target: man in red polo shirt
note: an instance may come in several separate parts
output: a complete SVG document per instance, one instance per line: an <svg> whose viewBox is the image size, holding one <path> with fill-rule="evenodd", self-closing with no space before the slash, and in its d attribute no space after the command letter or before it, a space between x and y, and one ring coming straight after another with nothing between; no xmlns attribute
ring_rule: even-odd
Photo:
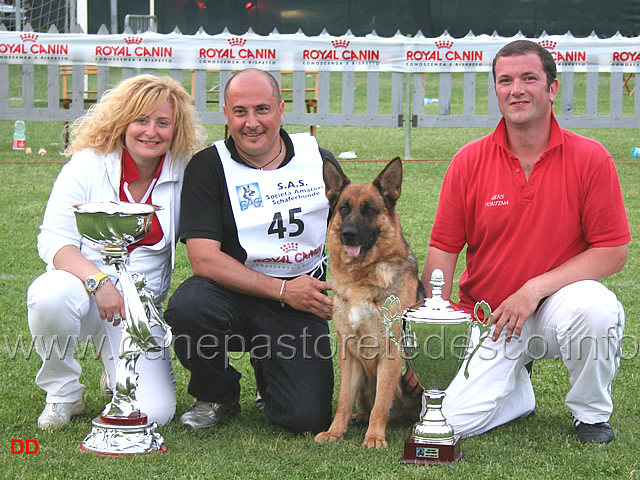
<svg viewBox="0 0 640 480"><path fill-rule="evenodd" d="M459 281L460 306L470 312L477 301L486 300L494 310L494 330L471 363L469 380L460 375L450 385L443 406L444 414L459 435L476 435L534 411L535 397L526 367L534 359L562 359L570 373L570 389L565 402L573 416L578 439L584 442L608 443L615 436L608 422L613 409L611 385L619 363L619 349L624 326L624 310L614 294L598 281L623 269L631 237L616 169L608 151L597 142L560 128L551 108L558 90L555 63L550 53L533 41L519 40L504 46L493 61L495 89L503 118L493 133L465 146L455 156L445 177L423 272L423 283L430 294L429 278L436 267L445 273L444 298L450 296L456 260L466 244L466 268Z"/></svg>

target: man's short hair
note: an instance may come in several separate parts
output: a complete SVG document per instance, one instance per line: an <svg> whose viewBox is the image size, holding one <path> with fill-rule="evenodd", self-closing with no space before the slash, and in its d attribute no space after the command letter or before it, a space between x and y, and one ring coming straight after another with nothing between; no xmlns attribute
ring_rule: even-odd
<svg viewBox="0 0 640 480"><path fill-rule="evenodd" d="M507 57L527 54L528 53L535 53L540 57L547 79L547 87L551 86L557 75L556 63L550 52L534 41L528 40L516 40L502 47L493 59L492 68L494 83L496 80L496 74L495 70L497 59L501 57Z"/></svg>
<svg viewBox="0 0 640 480"><path fill-rule="evenodd" d="M223 96L225 103L227 102L228 92L230 85L236 77L237 77L250 72L257 73L263 75L268 81L271 87L274 98L275 97L278 104L281 102L281 94L280 87L278 82L272 74L266 71L254 68L250 68L238 72L232 76L225 86Z"/></svg>

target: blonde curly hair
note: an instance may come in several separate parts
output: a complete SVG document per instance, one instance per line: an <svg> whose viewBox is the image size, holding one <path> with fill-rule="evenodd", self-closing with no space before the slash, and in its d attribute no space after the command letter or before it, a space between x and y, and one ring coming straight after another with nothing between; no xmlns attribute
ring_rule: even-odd
<svg viewBox="0 0 640 480"><path fill-rule="evenodd" d="M86 115L74 122L70 128L71 143L63 153L69 156L78 151L89 148L103 154L122 149L125 131L131 123L152 113L165 101L169 102L174 111L174 131L170 149L173 158L180 162L188 162L192 156L204 146L206 134L190 96L179 82L168 76L157 76L149 74L142 74L124 80L112 89L107 91L96 104L92 105Z"/></svg>

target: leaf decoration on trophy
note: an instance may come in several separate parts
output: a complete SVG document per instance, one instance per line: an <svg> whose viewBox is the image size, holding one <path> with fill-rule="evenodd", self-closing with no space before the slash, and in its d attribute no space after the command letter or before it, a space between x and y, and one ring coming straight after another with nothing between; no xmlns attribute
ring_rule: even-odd
<svg viewBox="0 0 640 480"><path fill-rule="evenodd" d="M480 334L478 344L467 358L464 373L465 378L469 378L469 365L472 358L480 348L483 342L490 332L493 321L493 314L490 306L485 300L480 302L477 302L474 308L473 315L472 327L475 326L480 330ZM483 315L482 320L478 317L478 310L482 310Z"/></svg>
<svg viewBox="0 0 640 480"><path fill-rule="evenodd" d="M394 324L401 322L401 314L402 312L401 303L398 297L392 295L387 298L382 309L384 327L389 337L401 354L405 353L403 347L398 342L395 337L393 331Z"/></svg>

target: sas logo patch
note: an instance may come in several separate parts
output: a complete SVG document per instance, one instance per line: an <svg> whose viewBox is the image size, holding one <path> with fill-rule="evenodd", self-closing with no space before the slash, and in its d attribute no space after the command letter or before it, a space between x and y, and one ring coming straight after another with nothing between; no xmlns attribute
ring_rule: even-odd
<svg viewBox="0 0 640 480"><path fill-rule="evenodd" d="M252 206L255 208L261 208L263 205L263 203L258 183L253 183L249 184L236 186L236 190L237 194L239 203L242 211L246 210Z"/></svg>

